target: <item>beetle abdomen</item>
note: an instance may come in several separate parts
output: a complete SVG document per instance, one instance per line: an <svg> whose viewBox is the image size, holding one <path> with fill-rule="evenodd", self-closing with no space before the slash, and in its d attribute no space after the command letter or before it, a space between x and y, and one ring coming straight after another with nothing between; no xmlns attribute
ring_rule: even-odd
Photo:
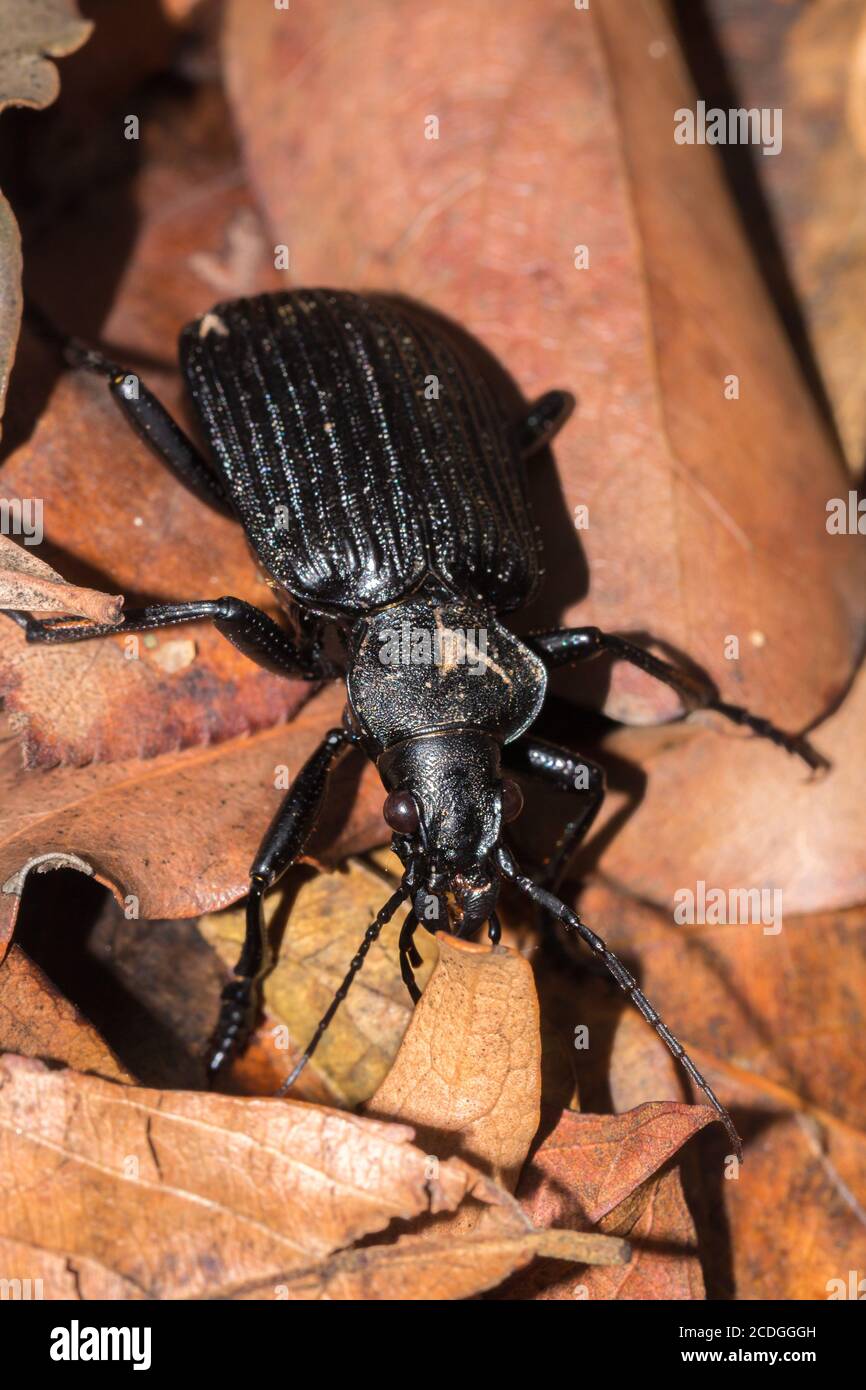
<svg viewBox="0 0 866 1390"><path fill-rule="evenodd" d="M485 381L467 366L443 335L389 299L322 290L268 294L222 304L183 330L180 341L181 361L214 458L226 480L236 512L269 574L299 601L323 611L358 614L402 598L432 573L458 593L481 597L494 609L507 610L525 602L535 587L539 569L536 535L526 501L522 468L513 436Z"/></svg>

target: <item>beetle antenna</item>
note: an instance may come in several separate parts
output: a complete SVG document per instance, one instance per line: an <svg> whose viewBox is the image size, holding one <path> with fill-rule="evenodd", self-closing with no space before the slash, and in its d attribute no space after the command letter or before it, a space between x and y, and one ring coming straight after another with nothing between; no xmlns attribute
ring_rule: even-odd
<svg viewBox="0 0 866 1390"><path fill-rule="evenodd" d="M409 893L409 886L405 880L378 912L375 919L367 929L342 983L336 992L328 1008L318 1024L304 1052L290 1074L275 1093L282 1097L296 1081L313 1054L362 966L371 946L375 943L382 929L390 920Z"/></svg>
<svg viewBox="0 0 866 1390"><path fill-rule="evenodd" d="M617 983L655 1030L695 1084L702 1090L724 1125L733 1144L736 1156L742 1160L742 1143L730 1115L676 1038L665 1025L657 1011L637 985L636 980L603 940L584 923L579 916L556 897L522 873L508 850L500 845L497 852L498 861L503 874L522 892L548 912L568 930L578 935L603 962Z"/></svg>

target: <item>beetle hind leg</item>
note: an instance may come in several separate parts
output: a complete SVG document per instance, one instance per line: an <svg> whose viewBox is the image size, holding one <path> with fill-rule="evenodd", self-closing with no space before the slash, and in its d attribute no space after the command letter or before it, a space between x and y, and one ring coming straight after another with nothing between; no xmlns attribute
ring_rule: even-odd
<svg viewBox="0 0 866 1390"><path fill-rule="evenodd" d="M517 426L518 447L525 461L549 445L570 417L575 405L575 398L568 392L561 390L553 390L546 393L533 402Z"/></svg>

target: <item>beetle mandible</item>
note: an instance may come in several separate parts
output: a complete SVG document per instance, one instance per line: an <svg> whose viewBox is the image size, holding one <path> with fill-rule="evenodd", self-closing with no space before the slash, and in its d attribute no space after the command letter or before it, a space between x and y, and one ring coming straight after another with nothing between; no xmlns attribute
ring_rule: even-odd
<svg viewBox="0 0 866 1390"><path fill-rule="evenodd" d="M225 986L208 1066L212 1077L245 1045L255 1021L261 982L269 966L262 897L301 854L314 828L329 773L346 750L357 745L376 763L385 789L384 815L404 871L400 884L368 928L339 990L283 1091L311 1056L383 926L408 903L399 947L402 976L416 1001L417 927L448 924L451 901L457 934L469 938L487 924L491 942L500 939L496 905L503 878L588 945L708 1097L739 1151L739 1139L727 1112L622 963L555 893L560 874L597 815L604 793L603 769L581 755L533 736L551 669L608 653L666 683L694 705L709 708L798 755L814 770L825 763L807 741L720 699L714 687L625 639L592 627L551 630L518 640L499 619L528 602L540 581L540 544L526 498L525 462L550 442L574 406L568 392L550 390L513 421L445 332L390 297L323 290L295 290L221 303L181 331L180 362L209 451L202 454L141 381L129 392L129 372L73 340L62 340L66 362L100 372L130 422L170 468L205 501L239 520L279 605L294 617L294 636L252 605L233 597L153 604L126 612L121 628L11 613L33 643L62 643L207 619L243 653L274 673L315 681L345 677L348 701L343 723L329 732L295 778L251 865L244 947L232 980ZM519 786L505 771L528 773L575 794L579 808L538 882L523 873L502 840L502 827L522 808ZM342 666L325 653L328 622L342 629L347 657Z"/></svg>

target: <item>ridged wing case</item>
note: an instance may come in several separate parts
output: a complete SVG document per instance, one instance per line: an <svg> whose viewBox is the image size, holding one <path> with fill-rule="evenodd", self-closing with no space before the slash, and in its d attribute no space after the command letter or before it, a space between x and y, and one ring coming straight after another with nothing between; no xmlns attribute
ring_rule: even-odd
<svg viewBox="0 0 866 1390"><path fill-rule="evenodd" d="M523 471L514 436L487 382L455 349L447 335L390 298L306 289L225 302L182 330L180 358L214 462L262 566L298 601L321 612L354 615L391 603L416 589L428 574L438 576L457 593L479 599L500 612L515 608L529 598L540 576L537 534L528 508Z"/></svg>

